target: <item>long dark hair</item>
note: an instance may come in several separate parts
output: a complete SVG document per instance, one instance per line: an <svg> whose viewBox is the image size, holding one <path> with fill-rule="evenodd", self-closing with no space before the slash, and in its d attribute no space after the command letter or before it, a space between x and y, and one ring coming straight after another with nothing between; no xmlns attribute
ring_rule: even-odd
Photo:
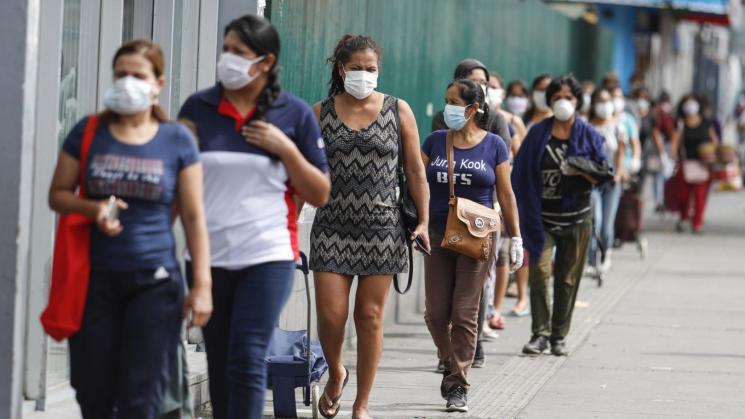
<svg viewBox="0 0 745 419"><path fill-rule="evenodd" d="M141 39L137 39L128 42L119 47L112 60L112 68L115 66L116 62L121 56L138 54L147 59L152 65L154 75L157 79L164 75L164 56L161 47L156 43L149 40ZM152 106L152 116L159 122L167 122L169 119L167 114L163 108L155 102ZM102 112L99 116L101 120L108 123L118 120L119 114L107 109Z"/></svg>
<svg viewBox="0 0 745 419"><path fill-rule="evenodd" d="M449 84L448 89L454 85L456 85L460 94L460 97L466 102L467 106L478 104L483 113L478 113L474 116L477 126L482 129L489 131L490 117L489 107L486 105L484 92L480 85L475 82L468 79L459 79Z"/></svg>
<svg viewBox="0 0 745 419"><path fill-rule="evenodd" d="M331 97L344 92L344 81L339 71L350 59L353 54L358 51L371 50L377 55L379 64L382 59L382 50L376 41L369 36L352 34L345 34L339 41L334 49L333 54L326 60L331 66L331 76L329 82L329 97Z"/></svg>
<svg viewBox="0 0 745 419"><path fill-rule="evenodd" d="M258 55L263 55L272 54L276 57L276 61L267 74L268 78L265 86L258 98L255 112L251 119L261 119L281 93L281 87L279 81L279 75L282 67L278 64L280 51L280 41L279 34L271 23L265 18L254 15L245 15L230 22L226 27L224 33L225 37L232 30L242 42Z"/></svg>

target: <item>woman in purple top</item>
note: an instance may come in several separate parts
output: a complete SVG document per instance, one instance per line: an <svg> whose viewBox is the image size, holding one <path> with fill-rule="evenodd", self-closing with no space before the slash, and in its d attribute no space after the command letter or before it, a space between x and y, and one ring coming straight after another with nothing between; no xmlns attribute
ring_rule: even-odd
<svg viewBox="0 0 745 419"><path fill-rule="evenodd" d="M446 141L446 136L450 130L454 141L454 180L455 194L489 207L494 207L493 196L496 189L498 199L511 234L510 261L514 270L522 263L522 243L515 200L510 181L510 168L508 151L502 139L486 130L489 113L483 90L476 83L462 78L448 86L444 119L450 129L437 131L429 135L424 144L422 155L431 192L430 205L430 218L431 256L425 259L426 322L445 368L440 390L442 397L447 399L447 411L467 411L467 375L474 357L477 337L477 320L481 291L486 280L488 264L440 247L447 221L449 193Z"/></svg>

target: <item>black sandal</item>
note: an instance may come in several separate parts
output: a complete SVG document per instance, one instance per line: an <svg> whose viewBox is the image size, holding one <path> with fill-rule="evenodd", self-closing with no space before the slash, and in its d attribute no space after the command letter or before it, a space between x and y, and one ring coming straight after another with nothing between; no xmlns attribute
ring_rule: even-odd
<svg viewBox="0 0 745 419"><path fill-rule="evenodd" d="M324 418L328 419L332 419L337 416L341 409L340 399L341 399L343 391L347 384L349 380L350 373L346 367L344 367L346 375L342 384L341 392L337 396L332 399L328 396L326 392L324 391L320 399L323 400L327 403L328 409L336 408L333 414L326 414L325 409L319 408L319 412Z"/></svg>

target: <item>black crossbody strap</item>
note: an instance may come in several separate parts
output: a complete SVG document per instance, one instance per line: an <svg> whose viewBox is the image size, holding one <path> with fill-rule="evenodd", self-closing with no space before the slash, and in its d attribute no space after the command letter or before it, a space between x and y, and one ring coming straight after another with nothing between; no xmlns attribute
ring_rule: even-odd
<svg viewBox="0 0 745 419"><path fill-rule="evenodd" d="M398 106L399 102L397 98L394 98L394 113L397 131L398 151L398 157L397 172L399 191L399 202L402 202L406 185L404 181L403 157L403 145L402 132L399 109ZM401 291L398 279L398 275L394 275L394 289L400 294L405 294L411 287L413 280L413 250L411 241L407 236L406 239L409 262L408 281L405 289ZM404 233L408 234L410 233L405 231Z"/></svg>

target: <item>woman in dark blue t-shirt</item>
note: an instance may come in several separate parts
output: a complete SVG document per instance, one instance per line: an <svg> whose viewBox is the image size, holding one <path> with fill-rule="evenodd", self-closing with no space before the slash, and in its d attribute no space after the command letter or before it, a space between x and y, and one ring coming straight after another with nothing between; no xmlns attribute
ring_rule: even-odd
<svg viewBox="0 0 745 419"><path fill-rule="evenodd" d="M191 325L203 326L211 316L212 304L208 237L202 201L202 169L195 140L183 126L168 122L164 111L154 103L164 83L164 61L160 46L146 40L134 40L122 46L113 58L114 84L104 95L105 112L79 122L64 142L50 189L49 202L52 209L60 214L79 213L94 221L90 244L91 270L81 329L69 339L70 357L70 377L83 418L110 418L116 410L118 417L153 419L158 418L180 336L182 313L191 315ZM193 261L194 285L184 304L184 284L176 257L172 225L172 207L178 205ZM84 132L94 132L85 164L85 199L76 195ZM109 207L110 196L118 208L119 215Z"/></svg>
<svg viewBox="0 0 745 419"><path fill-rule="evenodd" d="M448 130L440 130L429 135L425 141L422 155L430 188L430 218L431 256L425 259L426 322L445 368L441 388L441 396L447 399L446 408L450 411L467 411L467 375L474 357L477 337L477 321L481 292L488 274L488 264L440 247L448 215L449 188L446 140ZM509 151L500 137L486 131L489 114L482 88L470 80L462 79L448 85L444 117L453 138L454 150L454 166L453 177L456 196L466 198L493 209L495 192L509 231L512 235L510 247L510 261L514 271L522 262L522 243L515 200L510 181Z"/></svg>

